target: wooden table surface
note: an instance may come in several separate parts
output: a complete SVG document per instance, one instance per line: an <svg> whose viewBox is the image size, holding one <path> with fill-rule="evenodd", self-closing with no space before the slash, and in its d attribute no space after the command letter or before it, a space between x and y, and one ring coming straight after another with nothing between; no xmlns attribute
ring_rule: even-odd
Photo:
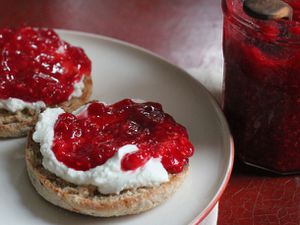
<svg viewBox="0 0 300 225"><path fill-rule="evenodd" d="M214 46L221 46L222 16L220 0L108 0L0 0L0 27L26 25L77 30L109 36L141 46L161 55L173 63L187 70L198 68L204 63L203 59L206 53ZM229 184L220 202L218 225L275 225L279 224L286 225L300 225L300 176L277 177L244 167L236 164ZM216 64L215 66L218 71L221 65Z"/></svg>

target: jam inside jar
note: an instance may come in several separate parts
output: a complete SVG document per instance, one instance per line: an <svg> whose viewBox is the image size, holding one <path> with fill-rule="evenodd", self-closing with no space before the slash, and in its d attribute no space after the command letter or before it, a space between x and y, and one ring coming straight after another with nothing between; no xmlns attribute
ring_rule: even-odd
<svg viewBox="0 0 300 225"><path fill-rule="evenodd" d="M261 20L250 17L243 10L243 0L223 0L222 4L224 15L223 43L224 65L223 109L228 121L234 138L236 151L239 159L248 164L281 174L287 174L300 173L300 1L285 1L292 6L294 12L293 20Z"/></svg>

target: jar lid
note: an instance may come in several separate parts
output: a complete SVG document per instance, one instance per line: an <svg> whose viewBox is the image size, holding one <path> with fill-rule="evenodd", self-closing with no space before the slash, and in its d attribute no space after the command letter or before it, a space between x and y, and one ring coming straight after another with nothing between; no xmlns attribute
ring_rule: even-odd
<svg viewBox="0 0 300 225"><path fill-rule="evenodd" d="M292 20L293 12L293 10L291 6L285 2L280 0L245 0L243 4L243 8L245 12L246 13L250 16L259 19L269 20L276 19L287 19Z"/></svg>

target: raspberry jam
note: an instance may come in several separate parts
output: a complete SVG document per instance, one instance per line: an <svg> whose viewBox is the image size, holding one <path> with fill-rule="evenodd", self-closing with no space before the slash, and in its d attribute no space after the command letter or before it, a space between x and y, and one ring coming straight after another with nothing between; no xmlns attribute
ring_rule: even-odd
<svg viewBox="0 0 300 225"><path fill-rule="evenodd" d="M91 62L81 48L71 46L68 42L62 41L56 33L51 29L36 29L29 27L23 27L19 29L4 29L0 30L0 84L0 99L6 99L10 97L21 99L27 102L43 101L48 105L54 105L67 100L74 90L73 84L81 80L83 75L89 75L91 70Z"/></svg>
<svg viewBox="0 0 300 225"><path fill-rule="evenodd" d="M223 108L233 134L237 154L241 160L248 164L282 174L300 173L300 62L300 16L299 12L300 6L300 1L289 1L294 10L294 21L282 20L261 20L252 18L245 14L240 0L223 0L224 22L223 49L225 63L224 70L224 89Z"/></svg>
<svg viewBox="0 0 300 225"><path fill-rule="evenodd" d="M194 149L188 138L188 134L185 128L174 121L170 115L164 113L160 104L151 102L141 103L136 103L129 99L125 99L112 105L106 105L96 102L91 103L83 112L76 116L69 113L65 113L60 115L55 125L54 132L54 139L52 149L57 159L70 168L85 171L103 164L117 152L120 147L129 144L137 145L139 150L135 152L126 154L122 159L121 166L123 171L134 170L144 165L151 157L156 158L160 158L165 169L170 173L179 173L188 162L188 158L193 155Z"/></svg>

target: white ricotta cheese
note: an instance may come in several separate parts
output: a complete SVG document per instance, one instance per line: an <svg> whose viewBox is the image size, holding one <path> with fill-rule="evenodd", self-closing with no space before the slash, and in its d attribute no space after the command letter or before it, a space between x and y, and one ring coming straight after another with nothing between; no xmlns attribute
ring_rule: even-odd
<svg viewBox="0 0 300 225"><path fill-rule="evenodd" d="M45 108L46 106L44 102L43 101L39 101L31 103L32 102L26 102L20 99L16 98L10 98L6 99L0 99L0 109L4 109L11 112L15 113L17 111L25 109L23 108L33 109L38 111L42 108Z"/></svg>
<svg viewBox="0 0 300 225"><path fill-rule="evenodd" d="M74 89L72 93L69 97L69 100L74 97L78 97L82 96L83 91L84 87L84 77L86 76L82 76L81 80L75 83L74 84Z"/></svg>
<svg viewBox="0 0 300 225"><path fill-rule="evenodd" d="M125 189L134 189L140 187L146 187L157 186L169 180L168 174L161 162L160 158L151 158L144 166L132 171L123 171L121 168L121 163L122 159L125 154L137 151L138 149L136 145L126 145L121 147L113 157L106 161L106 163L86 171L80 171L69 168L64 164L62 162L58 161L51 148L54 136L54 126L59 115L65 112L60 108L49 108L40 114L33 137L34 142L40 143L40 150L43 157L42 163L45 168L59 177L69 182L79 185L93 185L97 186L99 191L104 194L117 193ZM82 112L86 107L82 107L81 109L76 111L76 114Z"/></svg>

